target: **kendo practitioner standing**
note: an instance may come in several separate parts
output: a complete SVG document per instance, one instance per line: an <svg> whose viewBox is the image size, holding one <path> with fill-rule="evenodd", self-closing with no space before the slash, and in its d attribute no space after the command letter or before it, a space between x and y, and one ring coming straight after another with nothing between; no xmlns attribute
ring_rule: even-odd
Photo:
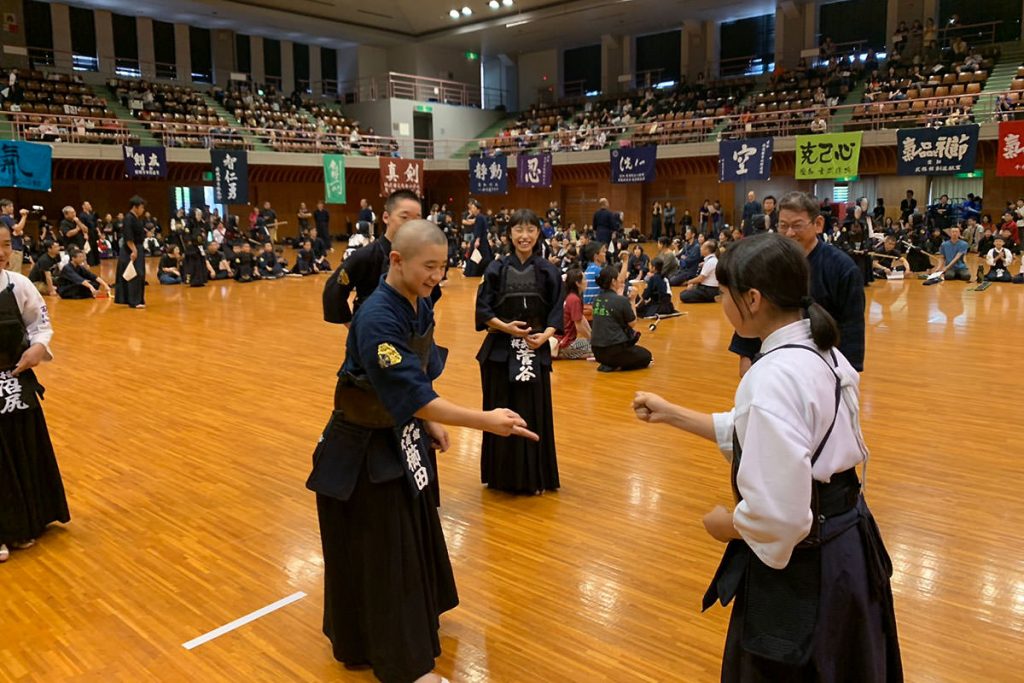
<svg viewBox="0 0 1024 683"><path fill-rule="evenodd" d="M458 597L436 506L424 492L435 474L426 453L429 444L446 451L450 441L443 424L457 425L501 435L537 439L520 416L505 408L486 412L462 408L440 397L431 385L444 368L446 354L433 343L434 318L431 292L443 275L447 258L447 240L441 231L429 221L417 220L406 224L395 238L386 279L362 305L352 321L335 396L335 409L314 454L314 466L306 486L316 493L324 558L325 598L323 630L332 643L334 657L350 667L369 666L384 683L443 680L431 671L440 652L439 615L457 605Z"/></svg>
<svg viewBox="0 0 1024 683"><path fill-rule="evenodd" d="M70 518L62 481L40 402L43 390L32 369L52 357L49 346L53 333L46 305L41 295L28 278L19 273L6 271L12 252L12 229L0 221L0 562L8 561L11 549L18 550L30 547L51 522L68 523Z"/></svg>
<svg viewBox="0 0 1024 683"><path fill-rule="evenodd" d="M829 683L899 683L903 676L891 586L892 565L873 517L865 501L856 469L869 458L859 423L858 373L836 348L840 330L829 314L808 295L809 266L799 245L779 235L766 234L742 239L726 250L717 267L725 316L741 335L762 339L762 353L739 383L732 411L711 415L672 404L653 394L638 392L632 407L641 421L667 424L715 442L730 462L735 508L717 507L702 520L709 535L728 546L702 603L705 610L719 600L724 606L735 600L727 633L721 676L723 683L771 683L790 681Z"/></svg>
<svg viewBox="0 0 1024 683"><path fill-rule="evenodd" d="M325 285L323 296L324 320L328 323L350 325L355 312L377 288L383 275L387 273L392 244L401 226L408 221L422 219L422 207L419 197L409 190L398 190L387 197L382 218L386 226L385 234L370 244L355 250L332 274ZM350 294L355 289L356 296L351 308L349 302ZM441 291L439 287L432 296L435 303L440 296Z"/></svg>
<svg viewBox="0 0 1024 683"><path fill-rule="evenodd" d="M563 290L560 270L539 255L541 229L538 217L531 210L521 209L513 213L509 223L509 236L515 252L492 262L485 271L477 293L476 308L476 330L488 332L476 357L480 365L484 411L505 406L520 414L541 439L538 443L521 440L505 440L489 434L483 434L481 458L481 480L491 488L514 493L536 494L559 488L552 408L550 337L563 332Z"/></svg>
<svg viewBox="0 0 1024 683"><path fill-rule="evenodd" d="M122 236L120 241L115 284L115 304L127 304L132 309L145 309L145 293L146 273L145 254L143 246L146 236L142 218L145 212L145 200L136 195L129 200L130 209L125 218ZM134 264L136 276L129 280L124 279L124 275L129 263Z"/></svg>
<svg viewBox="0 0 1024 683"><path fill-rule="evenodd" d="M470 199L468 203L468 216L466 220L471 226L472 234L470 248L470 256L465 263L464 275L468 277L478 277L482 275L494 259L493 251L489 240L490 234L490 228L488 219L482 212L481 204L476 199ZM475 252L479 252L480 258L479 262L475 262L472 257Z"/></svg>

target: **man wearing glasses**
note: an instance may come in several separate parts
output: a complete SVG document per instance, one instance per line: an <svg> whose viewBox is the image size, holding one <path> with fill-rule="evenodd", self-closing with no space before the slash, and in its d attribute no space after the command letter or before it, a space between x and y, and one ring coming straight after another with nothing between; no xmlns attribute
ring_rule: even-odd
<svg viewBox="0 0 1024 683"><path fill-rule="evenodd" d="M811 275L811 295L835 320L840 328L839 349L857 371L863 372L865 344L865 302L863 277L850 256L818 238L825 225L818 203L813 197L801 192L791 192L783 196L779 205L778 224L779 233L797 242L804 250L808 259ZM734 334L729 350L740 356L740 376L745 375L761 345L761 340L744 338Z"/></svg>

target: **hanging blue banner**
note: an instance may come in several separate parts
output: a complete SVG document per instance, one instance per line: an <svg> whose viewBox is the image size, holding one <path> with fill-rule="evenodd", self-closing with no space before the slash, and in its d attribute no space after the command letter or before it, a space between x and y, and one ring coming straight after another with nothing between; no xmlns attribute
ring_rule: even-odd
<svg viewBox="0 0 1024 683"><path fill-rule="evenodd" d="M773 137L740 140L722 140L719 145L720 182L733 182L751 180L770 180L773 151Z"/></svg>
<svg viewBox="0 0 1024 683"><path fill-rule="evenodd" d="M636 183L649 182L655 179L657 147L652 145L641 147L629 147L612 150L610 154L611 166L611 183Z"/></svg>
<svg viewBox="0 0 1024 683"><path fill-rule="evenodd" d="M162 147L146 147L124 146L123 149L126 177L132 179L161 179L167 176L166 148Z"/></svg>
<svg viewBox="0 0 1024 683"><path fill-rule="evenodd" d="M946 175L970 172L975 170L979 132L979 125L969 125L932 128L897 130L898 175Z"/></svg>
<svg viewBox="0 0 1024 683"><path fill-rule="evenodd" d="M243 150L216 150L211 149L210 153L214 176L215 201L220 204L243 204L248 203L248 181L247 152Z"/></svg>
<svg viewBox="0 0 1024 683"><path fill-rule="evenodd" d="M492 157L472 156L469 161L470 187L470 193L474 195L481 194L507 194L508 184L507 157L503 155Z"/></svg>
<svg viewBox="0 0 1024 683"><path fill-rule="evenodd" d="M45 144L15 141L3 141L0 145L0 187L8 187L42 191L50 191L52 187L52 146Z"/></svg>
<svg viewBox="0 0 1024 683"><path fill-rule="evenodd" d="M517 159L517 186L525 188L552 188L553 174L553 162L551 153L542 153L540 154L518 154Z"/></svg>

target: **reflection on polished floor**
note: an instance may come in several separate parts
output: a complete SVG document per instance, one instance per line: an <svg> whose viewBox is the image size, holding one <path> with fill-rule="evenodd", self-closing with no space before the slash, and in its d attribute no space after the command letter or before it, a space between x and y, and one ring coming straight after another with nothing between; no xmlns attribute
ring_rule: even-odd
<svg viewBox="0 0 1024 683"><path fill-rule="evenodd" d="M321 277L244 285L212 284L203 289L149 286L147 311L131 312L108 301L52 301L56 361L39 373L47 389L45 404L74 519L0 567L0 680L205 681L372 680L335 664L320 629L322 563L313 496L303 488L313 447L329 414L334 376L343 356L345 330L320 321ZM648 389L697 408L728 409L737 380L735 358L726 352L730 331L718 305L690 307L688 316L665 321L643 341L656 355L652 370L600 375L592 362L557 363L553 379L562 491L523 499L489 492L479 485L479 435L453 429L453 449L441 457L442 517L463 604L442 619L443 654L437 667L454 681L716 681L728 611L699 612L700 600L722 550L701 528L701 515L730 498L726 464L711 445L670 430L635 423L628 406L634 390ZM1024 335L1024 288L998 284L980 294L957 282L928 287L911 282L877 283L868 289L867 370L863 376L863 425L872 454L868 494L897 568L894 583L908 681L1020 681L1019 657L1024 648L1024 503L1021 499L1019 339ZM449 398L476 405L480 396L472 313L475 284L455 273L438 308L438 340L452 351L438 389ZM182 643L297 591L309 596L189 652Z"/></svg>

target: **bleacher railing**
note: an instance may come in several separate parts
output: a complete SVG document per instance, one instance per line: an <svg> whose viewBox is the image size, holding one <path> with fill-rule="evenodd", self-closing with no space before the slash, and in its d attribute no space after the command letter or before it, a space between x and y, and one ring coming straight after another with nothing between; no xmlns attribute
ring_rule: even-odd
<svg viewBox="0 0 1024 683"><path fill-rule="evenodd" d="M1003 23L1000 19L996 21L986 22L965 25L961 24L943 26L938 31L938 41L940 47L949 47L955 38L962 38L972 47L986 46L999 42L1001 28Z"/></svg>
<svg viewBox="0 0 1024 683"><path fill-rule="evenodd" d="M688 144L766 135L782 136L809 133L811 120L822 112L831 132L835 118L848 119L845 130L877 130L944 124L947 106L961 107L977 124L999 120L998 99L1007 95L1023 107L1007 113L1007 118L1024 119L1024 91L1002 91L975 95L949 96L807 108L769 112L671 119L591 130L590 141L605 133L606 145L551 146L551 141L563 134L569 138L569 131L474 139L458 138L427 140L362 135L355 139L343 134L234 126L228 130L221 126L153 122L148 130L168 147L269 149L286 152L333 153L449 159L469 149L473 153L498 150L505 154L542 149L567 152L607 148L615 145L664 144ZM12 125L14 139L38 141L127 144L137 142L126 121L112 117L35 114L4 111ZM983 120L970 111L988 112Z"/></svg>
<svg viewBox="0 0 1024 683"><path fill-rule="evenodd" d="M507 93L504 89L484 88L476 84L413 75L394 72L390 72L384 75L369 77L340 83L339 92L344 103L352 103L373 101L385 98L391 98L441 103L450 105L493 108L499 105L508 105Z"/></svg>

